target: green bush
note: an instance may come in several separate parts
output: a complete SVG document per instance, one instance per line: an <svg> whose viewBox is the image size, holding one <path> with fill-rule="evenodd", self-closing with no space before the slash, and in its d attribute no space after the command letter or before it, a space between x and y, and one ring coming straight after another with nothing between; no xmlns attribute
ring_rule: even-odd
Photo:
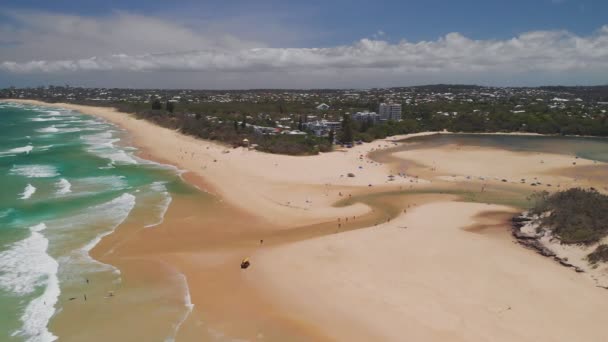
<svg viewBox="0 0 608 342"><path fill-rule="evenodd" d="M597 247L594 252L593 252L587 256L587 260L592 264L596 264L600 262L608 262L608 245L602 244Z"/></svg>
<svg viewBox="0 0 608 342"><path fill-rule="evenodd" d="M258 145L257 149L264 152L291 155L312 155L317 154L320 152L331 152L332 146L326 138L319 138L312 136L299 136L283 135L263 136L257 135L252 138L253 142Z"/></svg>
<svg viewBox="0 0 608 342"><path fill-rule="evenodd" d="M543 219L542 224L552 230L555 235L560 238L562 242L570 244L589 244L597 242L608 234L608 196L601 194L593 189L587 189L573 188L568 190L555 193L549 196L543 196L542 200L538 201L532 211L538 213L550 211L550 215Z"/></svg>

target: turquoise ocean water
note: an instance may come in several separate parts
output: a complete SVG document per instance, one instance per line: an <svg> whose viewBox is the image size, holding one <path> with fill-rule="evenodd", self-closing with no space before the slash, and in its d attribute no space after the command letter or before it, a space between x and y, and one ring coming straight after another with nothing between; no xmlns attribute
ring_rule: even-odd
<svg viewBox="0 0 608 342"><path fill-rule="evenodd" d="M134 154L135 149L118 145L123 133L116 127L101 120L65 109L18 104L0 103L0 309L0 341L51 341L57 339L47 328L49 321L62 310L58 300L62 290L91 277L102 275L116 283L121 281L120 271L111 266L97 262L89 256L89 252L102 237L112 232L137 206L146 207L147 213L140 224L151 229L161 221L171 201L171 192L184 186L177 169L137 158Z"/></svg>

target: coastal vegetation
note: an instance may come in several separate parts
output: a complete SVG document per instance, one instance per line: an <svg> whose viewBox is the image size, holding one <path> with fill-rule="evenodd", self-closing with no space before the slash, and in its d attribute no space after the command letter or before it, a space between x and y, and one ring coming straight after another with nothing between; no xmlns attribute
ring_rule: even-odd
<svg viewBox="0 0 608 342"><path fill-rule="evenodd" d="M28 98L51 102L66 102L85 105L110 106L167 127L175 128L194 136L218 141L230 145L239 145L246 139L260 150L273 153L304 155L330 151L334 142L348 145L356 141L369 142L395 135L429 131L443 131L470 133L499 132L517 132L564 135L608 136L608 86L578 87L502 88L459 85L433 85L416 87L356 90L319 89L305 90L275 90L269 89L228 91L152 89L108 89L63 87L15 88L0 89L0 98ZM402 105L401 121L354 120L351 114L363 111L377 111L379 104L385 102L397 103ZM340 127L332 126L332 131L314 132L306 123L322 121L341 122ZM252 125L271 129L276 128L276 132L261 132L249 129ZM326 104L327 108L319 109L319 104ZM295 135L281 134L295 131ZM296 134L305 134L305 138Z"/></svg>
<svg viewBox="0 0 608 342"><path fill-rule="evenodd" d="M186 113L178 111L172 113L165 110L152 109L145 111L136 112L136 116L167 128L180 130L182 133L203 139L216 141L233 146L252 146L263 152L293 155L308 155L331 151L332 145L327 139L310 135L268 135L256 134L253 128L247 125L247 117L240 117L240 123L237 116L231 120L217 120L198 114Z"/></svg>
<svg viewBox="0 0 608 342"><path fill-rule="evenodd" d="M608 235L608 196L600 193L593 189L572 188L568 190L557 192L550 195L545 192L538 193L534 196L535 204L532 213L542 215L541 227L548 229L565 244L589 244L596 243ZM608 247L598 248L592 257L590 254L590 260L603 260L608 259Z"/></svg>
<svg viewBox="0 0 608 342"><path fill-rule="evenodd" d="M600 244L594 251L588 255L587 260L593 265L595 265L601 262L608 262L608 245L604 244Z"/></svg>

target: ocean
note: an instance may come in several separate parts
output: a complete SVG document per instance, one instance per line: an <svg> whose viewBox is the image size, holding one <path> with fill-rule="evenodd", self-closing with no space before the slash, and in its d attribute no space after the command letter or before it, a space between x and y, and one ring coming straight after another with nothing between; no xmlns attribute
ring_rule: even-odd
<svg viewBox="0 0 608 342"><path fill-rule="evenodd" d="M111 233L139 207L146 209L146 215L137 215L138 224L144 229L152 229L161 222L172 199L172 193L182 191L187 187L181 179L179 169L140 159L135 155L136 149L120 144L125 133L115 126L99 119L66 109L0 102L0 230L0 337L0 341L52 341L58 339L48 327L54 316L62 311L62 291L71 291L70 295L93 279L103 281L104 289L109 292L122 281L118 268L94 260L89 253L102 238ZM66 296L63 301L77 300Z"/></svg>

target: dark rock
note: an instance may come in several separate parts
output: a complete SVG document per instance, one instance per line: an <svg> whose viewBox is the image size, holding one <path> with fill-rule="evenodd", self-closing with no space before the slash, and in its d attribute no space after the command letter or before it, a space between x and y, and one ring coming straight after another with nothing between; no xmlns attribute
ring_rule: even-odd
<svg viewBox="0 0 608 342"><path fill-rule="evenodd" d="M532 221L532 219L526 216L522 215L517 215L519 216L515 216L512 218L512 222L518 223L522 223L522 222L526 223Z"/></svg>
<svg viewBox="0 0 608 342"><path fill-rule="evenodd" d="M547 257L553 257L557 255L554 252L538 243L537 247L539 251L540 254Z"/></svg>

